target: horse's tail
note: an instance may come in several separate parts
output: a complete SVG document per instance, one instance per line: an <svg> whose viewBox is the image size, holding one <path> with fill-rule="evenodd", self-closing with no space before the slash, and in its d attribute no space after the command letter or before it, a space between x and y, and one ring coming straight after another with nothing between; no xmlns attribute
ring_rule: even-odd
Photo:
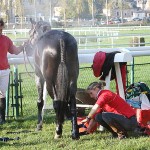
<svg viewBox="0 0 150 150"><path fill-rule="evenodd" d="M65 57L66 53L65 55L65 44L63 39L60 39L60 43L61 57L60 63L58 68L57 79L57 83L59 87L58 88L58 94L57 92L58 99L60 99L62 101L66 101L67 94L68 80L68 71L66 66Z"/></svg>
<svg viewBox="0 0 150 150"><path fill-rule="evenodd" d="M56 90L57 92L57 102L55 102L57 110L56 109L56 114L58 123L60 123L64 122L64 115L67 108L67 96L68 92L67 94L68 87L67 89L68 85L68 72L66 64L65 55L66 57L65 44L63 39L60 39L60 55L61 53L60 58L60 63L58 67L57 78Z"/></svg>

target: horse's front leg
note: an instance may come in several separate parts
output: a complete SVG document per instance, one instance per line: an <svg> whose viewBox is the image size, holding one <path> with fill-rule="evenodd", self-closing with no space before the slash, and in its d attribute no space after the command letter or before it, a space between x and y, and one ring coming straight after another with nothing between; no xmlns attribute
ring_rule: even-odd
<svg viewBox="0 0 150 150"><path fill-rule="evenodd" d="M42 110L44 103L43 98L43 94L44 80L43 78L36 76L36 83L38 91L38 98L37 102L38 112L38 117L37 128L38 132L40 130L42 130L42 123L43 119L42 114Z"/></svg>

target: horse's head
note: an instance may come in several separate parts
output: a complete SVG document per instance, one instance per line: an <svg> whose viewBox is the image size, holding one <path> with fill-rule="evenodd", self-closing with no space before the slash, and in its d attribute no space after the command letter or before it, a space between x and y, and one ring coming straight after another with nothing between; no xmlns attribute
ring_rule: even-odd
<svg viewBox="0 0 150 150"><path fill-rule="evenodd" d="M49 23L42 20L41 20L37 22L33 21L35 20L30 19L30 21L32 25L31 30L30 29L29 33L31 44L33 44L34 45L36 41L37 41L40 36L41 36L46 32L52 29L51 28L51 27Z"/></svg>
<svg viewBox="0 0 150 150"><path fill-rule="evenodd" d="M28 43L26 47L26 51L27 55L32 55L33 53L33 51L37 41L39 38L40 37L46 32L50 30L51 30L51 28L50 23L46 22L42 20L41 20L37 22L31 19L30 18L31 25L32 25L30 30L29 31L29 38Z"/></svg>

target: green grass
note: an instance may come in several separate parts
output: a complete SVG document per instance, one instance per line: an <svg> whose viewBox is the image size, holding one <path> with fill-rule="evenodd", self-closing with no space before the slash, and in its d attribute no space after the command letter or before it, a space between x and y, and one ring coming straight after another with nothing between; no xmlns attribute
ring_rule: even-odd
<svg viewBox="0 0 150 150"><path fill-rule="evenodd" d="M110 133L106 132L108 131L102 132L97 131L93 134L85 136L81 136L79 140L75 140L75 141L71 139L71 122L67 120L65 121L63 131L63 135L62 139L55 140L53 139L54 135L55 127L55 115L53 111L47 110L44 115L43 131L37 132L35 131L37 120L37 109L36 105L37 93L34 80L35 79L23 73L22 76L23 83L22 81L23 104L23 116L21 116L17 119L11 118L8 119L6 124L0 126L0 137L7 137L11 138L20 137L20 139L12 141L4 142L0 142L1 150L18 150L16 149L25 150L57 150L55 149L62 150L86 150L84 149L98 150L149 150L150 143L149 141L149 137L137 137L131 134L130 138L120 141L116 139L109 139ZM89 83L99 79L94 77L90 69L80 69L80 73L78 83L78 87L86 88ZM143 80L149 79L146 75L143 79L140 74L142 74L144 68L138 69L137 67L136 72L136 78ZM19 72L24 71L24 66L19 66ZM135 62L144 62L143 57ZM11 134L6 132L18 132L18 134ZM112 85L111 82L111 86L114 90L114 80ZM150 73L145 71L145 75ZM24 131L29 131L25 134ZM84 64L83 67L87 67ZM48 99L50 103L50 101L52 100ZM10 113L11 115L11 110Z"/></svg>
<svg viewBox="0 0 150 150"><path fill-rule="evenodd" d="M71 136L71 125L70 121L66 121L64 125L63 131L63 135L62 139L55 140L53 139L54 135L55 124L54 123L54 114L46 113L44 119L43 130L39 132L35 131L36 122L36 118L33 114L35 113L32 113L31 117L26 117L23 119L16 121L12 121L0 127L1 131L1 136L6 136L10 138L21 137L19 138L21 139L12 141L4 142L0 142L0 144L1 150L18 150L16 149L25 150L57 150L83 150L87 149L96 150L143 150L149 150L150 145L149 138L150 137L140 137L130 136L130 138L120 141L117 139L109 139L110 133L106 132L100 132L98 131L90 135L82 136L81 136L79 140L72 140L70 136ZM7 132L19 132L21 133L15 134L7 134ZM20 132L26 130L30 132L24 133Z"/></svg>

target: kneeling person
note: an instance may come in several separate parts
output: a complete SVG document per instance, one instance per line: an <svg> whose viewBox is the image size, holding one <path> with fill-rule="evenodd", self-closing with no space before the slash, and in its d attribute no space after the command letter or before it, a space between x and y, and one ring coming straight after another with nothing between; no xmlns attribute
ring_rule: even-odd
<svg viewBox="0 0 150 150"><path fill-rule="evenodd" d="M109 90L106 90L102 89L102 83L94 82L88 86L87 91L89 93L90 97L96 99L97 101L93 107L85 120L82 121L84 122L88 121L92 118L93 119L94 118L95 120L109 131L111 132L113 137L118 137L119 139L128 138L127 131L134 131L135 128L138 127L138 123L137 123L135 111L133 109L127 102L118 95L114 93Z"/></svg>

